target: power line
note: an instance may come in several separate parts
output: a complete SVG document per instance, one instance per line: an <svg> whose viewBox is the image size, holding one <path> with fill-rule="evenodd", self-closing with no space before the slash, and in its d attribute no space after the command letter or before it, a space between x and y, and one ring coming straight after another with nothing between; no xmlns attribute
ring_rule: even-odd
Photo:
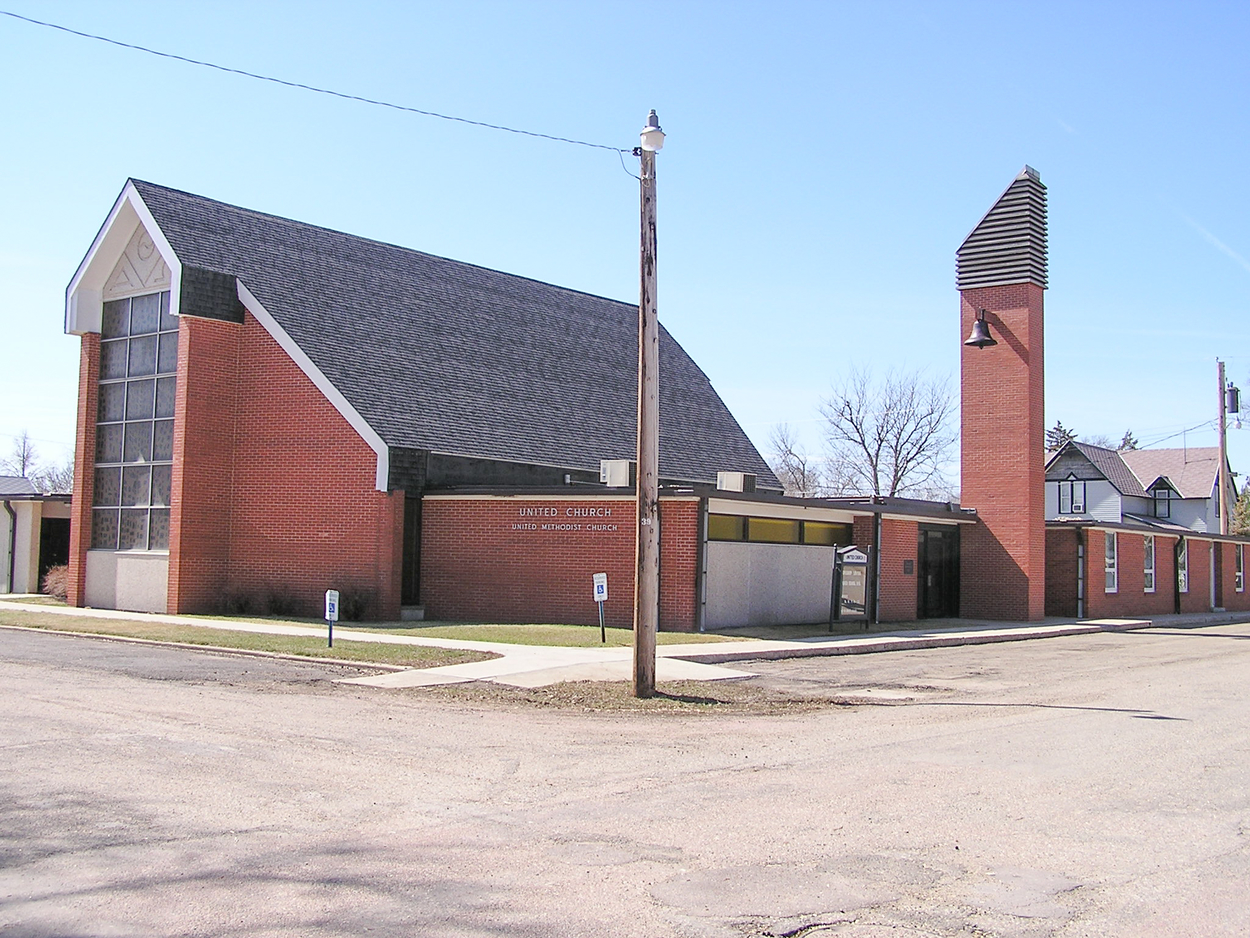
<svg viewBox="0 0 1250 938"><path fill-rule="evenodd" d="M1195 430L1211 427L1217 422L1212 420L1207 420L1197 425L1181 430L1159 439L1141 445L1141 448L1148 448Z"/></svg>
<svg viewBox="0 0 1250 938"><path fill-rule="evenodd" d="M431 111L273 77L192 58L73 29L62 25L38 20L5 10L0 10L0 14L28 23L120 47L223 72L342 99L455 122L558 142L628 154L631 150L564 137L509 127Z"/></svg>

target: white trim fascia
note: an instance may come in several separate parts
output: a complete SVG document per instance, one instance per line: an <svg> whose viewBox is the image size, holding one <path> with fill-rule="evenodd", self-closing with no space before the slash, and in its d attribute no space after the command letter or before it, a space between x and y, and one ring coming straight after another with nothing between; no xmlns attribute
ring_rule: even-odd
<svg viewBox="0 0 1250 938"><path fill-rule="evenodd" d="M598 499L617 501L632 505L637 500L632 492L622 493L605 489L600 491L579 491L567 494L497 494L426 493L422 495L422 500L477 501L581 501ZM670 495L661 493L660 498L661 502L698 501L700 497L693 495Z"/></svg>
<svg viewBox="0 0 1250 938"><path fill-rule="evenodd" d="M1073 529L1077 527L1085 530L1119 534L1123 533L1143 536L1166 537L1178 540L1182 538L1194 539L1198 532L1184 533L1175 530L1155 529L1145 529L1133 526L1113 527L1108 525L1094 524L1086 524L1077 522L1072 524Z"/></svg>
<svg viewBox="0 0 1250 938"><path fill-rule="evenodd" d="M387 492L389 488L389 447L330 380L312 361L299 345L265 308L240 279L236 278L237 292L240 301L291 358L310 380L377 455L375 486L378 491Z"/></svg>
<svg viewBox="0 0 1250 938"><path fill-rule="evenodd" d="M810 506L780 505L769 502L759 502L742 499L726 499L708 495L708 513L738 516L747 516L785 520L808 520L832 523L852 523L856 515L870 515L871 512L855 512L845 509Z"/></svg>
<svg viewBox="0 0 1250 938"><path fill-rule="evenodd" d="M943 526L971 525L981 522L979 516L949 517L934 517L910 514L894 514L882 511L881 516L883 520L912 521L921 524Z"/></svg>
<svg viewBox="0 0 1250 938"><path fill-rule="evenodd" d="M174 316L179 313L182 264L131 181L127 182L67 287L64 330L68 335L99 331L102 311L102 293L104 281L108 278L134 232L134 225L142 225L170 270L170 311Z"/></svg>

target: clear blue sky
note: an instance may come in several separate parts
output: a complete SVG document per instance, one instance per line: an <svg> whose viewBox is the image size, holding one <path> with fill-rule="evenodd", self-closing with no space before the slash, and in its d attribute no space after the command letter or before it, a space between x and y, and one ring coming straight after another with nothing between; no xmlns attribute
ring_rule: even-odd
<svg viewBox="0 0 1250 938"><path fill-rule="evenodd" d="M638 3L141 2L0 0L1 9L187 56L428 110L626 148L635 145L648 108L656 108L669 139L659 158L660 313L762 449L773 423L788 421L818 448L817 402L850 366L922 368L956 382L960 342L953 251L1025 162L1037 168L1050 191L1050 289L1047 295L1047 420L1117 440L1130 427L1144 444L1209 420L1187 443L1214 445L1215 357L1228 361L1229 376L1250 393L1250 205L1247 196L1250 5L1243 3ZM4 208L0 223L0 453L25 428L49 458L72 450L79 340L62 334L63 289L129 175L226 201L632 302L637 298L637 186L612 154L352 103L153 57L0 17ZM1234 469L1250 473L1250 423L1229 435Z"/></svg>

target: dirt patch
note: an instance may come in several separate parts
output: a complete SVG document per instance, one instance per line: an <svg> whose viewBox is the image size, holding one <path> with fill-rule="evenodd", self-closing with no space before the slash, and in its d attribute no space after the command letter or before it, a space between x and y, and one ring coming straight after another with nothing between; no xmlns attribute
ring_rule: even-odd
<svg viewBox="0 0 1250 938"><path fill-rule="evenodd" d="M539 708L602 713L617 712L692 715L781 715L876 702L837 694L796 696L754 680L665 682L657 686L657 694L650 698L634 698L629 682L567 682L536 688L521 688L485 682L474 682L406 689L403 693L426 698L488 707Z"/></svg>

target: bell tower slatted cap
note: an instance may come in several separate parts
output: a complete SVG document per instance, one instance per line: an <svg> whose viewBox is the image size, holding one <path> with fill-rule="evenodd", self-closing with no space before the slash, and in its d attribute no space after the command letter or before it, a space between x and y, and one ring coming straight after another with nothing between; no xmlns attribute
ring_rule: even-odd
<svg viewBox="0 0 1250 938"><path fill-rule="evenodd" d="M1047 211L1046 190L1037 171L1027 164L989 211L965 239L956 254L957 287L960 291L974 288L1031 282L1043 288L1047 288Z"/></svg>

